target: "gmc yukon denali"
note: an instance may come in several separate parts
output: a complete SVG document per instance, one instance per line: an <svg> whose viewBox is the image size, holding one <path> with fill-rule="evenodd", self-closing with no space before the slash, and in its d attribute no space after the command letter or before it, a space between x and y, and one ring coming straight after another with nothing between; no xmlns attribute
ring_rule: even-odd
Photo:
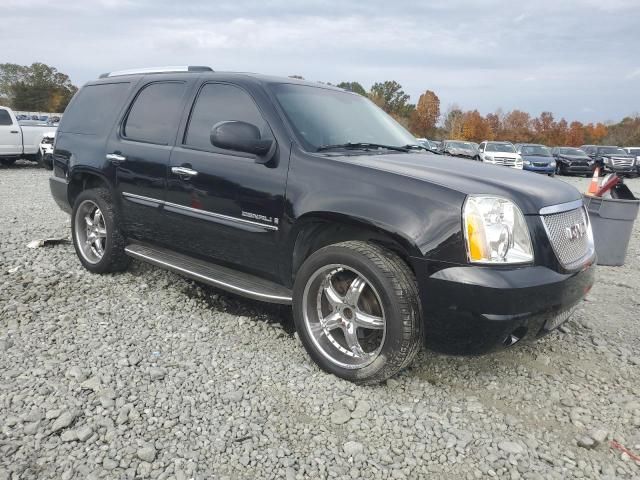
<svg viewBox="0 0 640 480"><path fill-rule="evenodd" d="M135 258L237 294L268 302L292 304L295 327L309 355L324 370L358 383L376 383L407 367L422 346L448 353L480 354L538 338L564 322L594 283L595 257L591 228L579 192L565 183L493 165L430 154L403 127L363 96L325 85L253 74L213 72L209 67L178 67L109 73L83 87L72 100L60 124L54 145L51 190L56 203L71 215L72 240L81 263L93 273L122 271Z"/></svg>

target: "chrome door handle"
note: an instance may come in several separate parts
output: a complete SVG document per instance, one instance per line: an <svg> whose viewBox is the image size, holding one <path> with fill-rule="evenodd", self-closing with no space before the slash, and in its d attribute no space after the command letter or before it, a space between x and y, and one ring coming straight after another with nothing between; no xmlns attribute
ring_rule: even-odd
<svg viewBox="0 0 640 480"><path fill-rule="evenodd" d="M171 171L175 174L181 176L189 177L196 176L198 175L198 171L185 167L171 167Z"/></svg>
<svg viewBox="0 0 640 480"><path fill-rule="evenodd" d="M122 163L126 161L126 157L115 153L109 153L111 154L106 154L106 159L112 162L117 164Z"/></svg>
<svg viewBox="0 0 640 480"><path fill-rule="evenodd" d="M13 134L17 134L20 132L16 130L12 130L12 131L9 132Z"/></svg>

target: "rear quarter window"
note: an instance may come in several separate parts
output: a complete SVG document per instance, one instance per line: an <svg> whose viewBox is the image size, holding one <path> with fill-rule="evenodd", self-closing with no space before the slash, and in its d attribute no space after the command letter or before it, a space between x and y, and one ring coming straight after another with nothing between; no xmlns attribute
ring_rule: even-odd
<svg viewBox="0 0 640 480"><path fill-rule="evenodd" d="M5 126L12 125L13 123L10 115L8 111L4 109L0 109L0 126Z"/></svg>
<svg viewBox="0 0 640 480"><path fill-rule="evenodd" d="M119 110L122 106L130 86L130 82L118 82L93 85L87 85L81 89L71 103L64 115L59 126L60 132L95 135L111 127Z"/></svg>

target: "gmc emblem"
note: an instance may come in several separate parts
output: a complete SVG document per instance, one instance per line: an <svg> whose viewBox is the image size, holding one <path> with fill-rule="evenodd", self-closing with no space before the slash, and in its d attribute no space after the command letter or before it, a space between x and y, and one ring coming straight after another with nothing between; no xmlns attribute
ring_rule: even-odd
<svg viewBox="0 0 640 480"><path fill-rule="evenodd" d="M586 226L584 222L580 222L566 228L565 231L566 238L570 241L574 241L579 239L585 236L587 232Z"/></svg>

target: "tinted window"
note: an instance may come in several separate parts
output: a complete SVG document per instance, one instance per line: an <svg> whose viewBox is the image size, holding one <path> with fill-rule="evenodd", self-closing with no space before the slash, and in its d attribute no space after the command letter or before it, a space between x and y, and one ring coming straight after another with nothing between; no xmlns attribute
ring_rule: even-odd
<svg viewBox="0 0 640 480"><path fill-rule="evenodd" d="M85 134L96 134L100 131L111 127L118 111L124 101L130 85L128 82L114 83L84 86L74 98L60 123L59 128L62 132Z"/></svg>
<svg viewBox="0 0 640 480"><path fill-rule="evenodd" d="M0 125L6 126L7 125L12 125L13 123L11 117L8 112L7 110L1 109L0 110Z"/></svg>
<svg viewBox="0 0 640 480"><path fill-rule="evenodd" d="M205 84L199 94L192 111L188 128L185 138L184 144L202 149L215 150L210 141L210 134L213 126L218 122L234 120L250 123L258 127L262 138L273 138L270 130L252 98L240 88L225 84Z"/></svg>
<svg viewBox="0 0 640 480"><path fill-rule="evenodd" d="M182 82L152 83L143 88L136 98L123 127L123 135L129 139L156 144L167 144L172 143L175 137L182 109L183 94L186 85Z"/></svg>

